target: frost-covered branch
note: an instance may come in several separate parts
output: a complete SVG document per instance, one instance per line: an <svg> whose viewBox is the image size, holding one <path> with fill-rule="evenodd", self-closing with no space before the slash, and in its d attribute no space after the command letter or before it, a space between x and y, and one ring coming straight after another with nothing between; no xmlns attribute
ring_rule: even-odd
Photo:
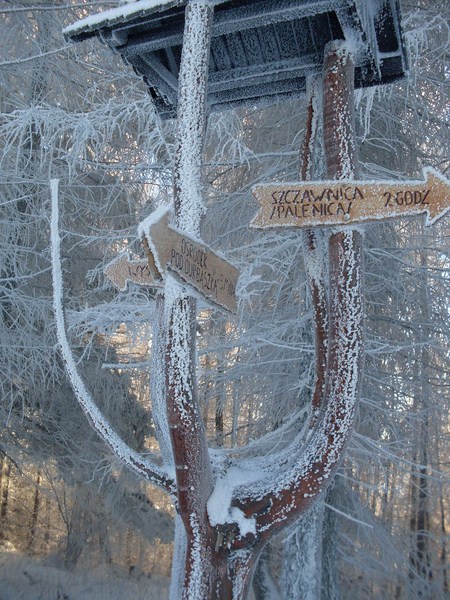
<svg viewBox="0 0 450 600"><path fill-rule="evenodd" d="M0 68L2 67L21 64L31 61L35 60L39 60L46 57L50 55L57 54L64 51L68 49L67 45L59 48L31 56L20 59L15 59L10 61L6 61L0 62Z"/></svg>
<svg viewBox="0 0 450 600"><path fill-rule="evenodd" d="M272 530L288 523L305 511L330 482L340 462L352 428L360 386L363 349L362 247L360 233L351 229L331 234L329 274L331 294L329 304L330 316L327 346L327 376L322 388L321 409L316 425L305 446L293 451L292 455L285 454L285 464L279 465L279 470L246 473L233 472L234 488L220 486L221 482L228 483L226 476L220 480L208 505L210 517L215 522L237 522L243 537L252 535L259 539L266 539ZM345 47L330 47L326 65L324 134L329 177L339 179L353 175L355 161L353 139L352 85L353 77L351 54ZM342 146L335 148L331 134L336 128L342 133ZM220 506L219 499L224 497L229 501ZM321 286L324 286L322 269Z"/></svg>
<svg viewBox="0 0 450 600"><path fill-rule="evenodd" d="M329 325L329 296L327 288L328 262L328 231L310 229L302 232L302 236L305 270L308 278L309 288L313 308L315 333L315 372L313 393L311 403L311 411L310 428L314 427L319 415L320 407L325 395ZM314 77L309 83L308 117L304 142L301 155L300 174L302 180L313 179L314 159L317 143L320 114L322 110L322 91L320 87L318 78Z"/></svg>
<svg viewBox="0 0 450 600"><path fill-rule="evenodd" d="M58 180L51 180L52 208L51 231L52 266L53 286L54 294L53 298L56 323L59 344L72 387L80 406L95 430L117 458L145 480L155 484L173 495L175 491L174 482L167 472L145 457L131 449L118 435L108 422L96 405L79 374L73 355L70 349L66 333L64 314L62 304L62 275L60 253L59 218L58 201Z"/></svg>

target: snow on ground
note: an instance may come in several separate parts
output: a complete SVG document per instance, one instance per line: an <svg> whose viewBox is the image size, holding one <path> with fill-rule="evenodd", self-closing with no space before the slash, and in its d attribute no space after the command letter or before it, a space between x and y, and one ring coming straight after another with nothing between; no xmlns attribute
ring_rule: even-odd
<svg viewBox="0 0 450 600"><path fill-rule="evenodd" d="M86 568L70 572L46 565L35 560L12 553L0 552L0 600L164 600L168 597L169 579L159 575L150 576L143 574L135 574L128 576L125 570L119 567L111 565L105 565L88 570Z"/></svg>

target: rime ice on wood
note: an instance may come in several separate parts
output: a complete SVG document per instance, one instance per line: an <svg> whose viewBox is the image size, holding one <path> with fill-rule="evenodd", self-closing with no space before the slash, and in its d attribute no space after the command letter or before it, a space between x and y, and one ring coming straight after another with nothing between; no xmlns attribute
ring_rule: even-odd
<svg viewBox="0 0 450 600"><path fill-rule="evenodd" d="M177 561L184 560L183 599L206 598L216 575L211 566L212 553L207 541L210 535L206 514L206 503L213 486L213 476L197 397L196 372L196 345L195 338L196 302L171 275L166 275L165 316L167 329L166 350L166 397L168 422L176 472L177 494L180 517L186 533L186 545L184 550L179 546L180 555L174 557L174 571L178 573ZM199 236L201 216L204 210L201 194L201 172L203 139L206 120L206 92L209 46L212 18L212 8L207 2L193 1L187 6L184 43L179 76L177 138L174 171L175 223L178 229L194 237Z"/></svg>
<svg viewBox="0 0 450 600"><path fill-rule="evenodd" d="M280 0L275 2L220 0L211 0L210 5L214 6L215 16L213 24L209 66L208 106L213 110L244 106L267 105L303 95L306 90L306 78L313 74L321 75L323 53L326 43L336 39L344 39L352 43L356 62L355 83L356 88L389 83L403 76L406 69L405 54L400 33L398 8L396 0L377 2L358 0ZM142 0L83 19L65 29L65 37L77 41L97 36L119 54L141 74L149 87L157 109L164 117L175 117L177 108L180 59L184 21L184 6L188 4L187 0L159 2Z"/></svg>
<svg viewBox="0 0 450 600"><path fill-rule="evenodd" d="M138 19L133 11L114 22L85 23L68 33L74 40L99 35L143 75L162 113L173 115L178 108L177 140L174 170L175 231L191 244L188 256L196 256L205 267L206 249L194 246L200 235L200 221L205 209L202 199L202 146L206 114L206 99L215 109L274 101L304 92L306 74L322 71L322 53L325 47L325 144L330 179L342 181L353 178L356 165L351 104L353 85L369 85L391 81L404 72L403 54L397 30L393 28L397 49L379 61L384 36L365 32L381 15L361 10L361 2L241 2L195 0L187 4L185 21L180 7L186 3L151 3ZM179 536L178 555L174 561L177 584L180 578L179 559L185 562L182 597L198 600L211 597L211 589L219 597L242 599L248 591L255 562L267 540L309 508L326 489L340 463L352 427L361 378L361 360L363 349L363 320L361 239L358 232L348 228L329 237L330 279L329 326L323 328L327 331L326 381L321 388L321 409L315 416L315 428L309 429L305 445L300 445L300 433L274 457L263 456L246 461L237 457L214 464L207 446L197 395L195 331L196 301L184 286L169 273L166 277L164 323L167 328L165 366L168 427L173 452L179 513L186 537ZM162 272L173 256L177 268L176 249L171 247L165 259L149 231L159 224L154 214L143 229ZM326 269L310 251L308 267L311 281L322 279ZM394 21L395 3L388 1L382 5L389 8L385 18ZM183 24L185 33L181 60L178 53ZM212 6L216 6L216 19L212 23ZM301 35L291 35L293 24ZM328 44L337 38L346 42ZM180 589L174 584L173 594Z"/></svg>
<svg viewBox="0 0 450 600"><path fill-rule="evenodd" d="M138 17L150 12L163 10L169 6L174 6L181 3L181 0L137 0L139 1L122 3L121 6L86 17L70 25L63 30L63 34L67 37L71 37L92 31L99 26L110 26L116 23L121 23L125 20Z"/></svg>
<svg viewBox="0 0 450 600"><path fill-rule="evenodd" d="M432 225L450 209L450 182L434 169L426 168L424 172L424 181L356 181L352 180L296 182L290 183L273 183L255 186L252 192L261 205L260 211L251 223L251 227L259 228L276 227L313 227L323 225L344 225L417 215L427 213L426 225Z"/></svg>
<svg viewBox="0 0 450 600"><path fill-rule="evenodd" d="M60 255L59 219L58 200L58 180L51 180L52 212L51 233L52 267L54 307L58 336L58 340L72 387L80 405L95 430L112 451L115 456L141 477L161 487L172 494L174 490L173 482L167 472L151 461L146 457L142 456L127 446L110 425L96 405L78 372L76 364L67 339L65 321L62 305L62 275Z"/></svg>
<svg viewBox="0 0 450 600"><path fill-rule="evenodd" d="M109 263L105 268L105 273L108 278L120 291L125 291L128 282L135 283L143 286L152 287L160 287L162 284L158 273L153 272L149 264L149 260L129 260L128 253L124 253Z"/></svg>
<svg viewBox="0 0 450 600"><path fill-rule="evenodd" d="M140 236L145 236L152 257L163 278L167 270L196 290L204 298L216 305L232 312L236 312L237 307L236 294L236 288L239 276L238 270L222 257L198 240L189 235L169 226L170 213L163 207L158 209L142 222L138 229Z"/></svg>
<svg viewBox="0 0 450 600"><path fill-rule="evenodd" d="M287 523L302 510L306 509L328 485L342 457L344 448L352 427L361 378L361 363L363 351L362 323L363 317L361 250L361 241L359 233L349 230L330 236L330 275L332 295L330 299L330 316L327 364L327 378L324 390L323 410L306 446L301 449L292 447L292 454L286 454L280 472L274 473L261 471L261 480L241 485L234 492L231 506L242 507L246 516L252 513L246 508L253 503L267 508L256 517L256 533L264 538L276 523ZM325 141L327 153L329 176L338 179L351 175L355 167L352 114L350 101L353 81L351 53L346 45L330 44L326 58L325 97L326 121ZM332 141L331 127L336 127L345 137L345 141L336 147ZM339 102L335 102L333 87L337 90Z"/></svg>

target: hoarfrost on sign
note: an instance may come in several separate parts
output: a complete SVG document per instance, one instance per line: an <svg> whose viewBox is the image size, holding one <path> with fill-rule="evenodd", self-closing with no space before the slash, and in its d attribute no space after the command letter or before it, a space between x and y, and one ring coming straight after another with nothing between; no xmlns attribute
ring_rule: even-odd
<svg viewBox="0 0 450 600"><path fill-rule="evenodd" d="M158 253L150 234L151 227L159 222L167 213L171 212L170 206L165 205L161 205L140 223L138 227L138 236L141 238L145 237L153 256L157 268L160 274L164 277L165 271L165 265L163 265L159 262Z"/></svg>

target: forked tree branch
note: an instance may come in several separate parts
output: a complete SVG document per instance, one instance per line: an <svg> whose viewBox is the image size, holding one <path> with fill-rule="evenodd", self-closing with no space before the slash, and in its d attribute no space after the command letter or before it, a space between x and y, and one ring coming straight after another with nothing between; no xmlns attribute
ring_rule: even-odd
<svg viewBox="0 0 450 600"><path fill-rule="evenodd" d="M360 232L349 228L331 235L329 245L329 273L330 287L328 344L326 362L326 378L323 384L324 392L316 425L308 442L287 470L267 482L268 490L264 493L264 482L251 488L247 486L238 491L232 504L242 510L247 518L256 519L256 542L267 540L274 532L295 519L311 505L318 495L324 492L339 465L353 425L356 401L359 395L363 350L362 246ZM328 179L338 179L353 177L356 160L353 133L353 66L352 57L343 44L329 45L325 61L324 98L324 138L327 163ZM243 547L252 541L250 535L248 540L242 539L236 541L236 547Z"/></svg>

